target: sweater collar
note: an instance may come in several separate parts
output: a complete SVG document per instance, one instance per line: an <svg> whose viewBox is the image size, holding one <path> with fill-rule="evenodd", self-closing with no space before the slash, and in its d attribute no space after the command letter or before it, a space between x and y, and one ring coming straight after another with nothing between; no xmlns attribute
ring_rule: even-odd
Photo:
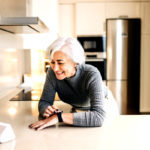
<svg viewBox="0 0 150 150"><path fill-rule="evenodd" d="M77 65L76 68L76 72L74 76L69 78L65 78L64 80L68 81L73 82L77 80L81 77L81 65Z"/></svg>

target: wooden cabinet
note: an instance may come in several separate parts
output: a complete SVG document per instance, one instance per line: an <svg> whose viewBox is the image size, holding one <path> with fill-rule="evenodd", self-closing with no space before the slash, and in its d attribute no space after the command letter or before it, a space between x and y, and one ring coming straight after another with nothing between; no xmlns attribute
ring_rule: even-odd
<svg viewBox="0 0 150 150"><path fill-rule="evenodd" d="M100 35L105 33L105 21L106 17L105 16L105 12L106 4L104 2L98 3L100 2L96 2L94 3L77 3L76 6L76 34L79 35Z"/></svg>

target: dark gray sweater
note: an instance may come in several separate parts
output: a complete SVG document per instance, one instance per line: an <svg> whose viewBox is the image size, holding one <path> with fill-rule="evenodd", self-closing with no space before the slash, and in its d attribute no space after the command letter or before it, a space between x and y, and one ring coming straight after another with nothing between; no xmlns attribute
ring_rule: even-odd
<svg viewBox="0 0 150 150"><path fill-rule="evenodd" d="M104 104L104 96L105 94L101 76L98 70L94 67L90 65L82 64L84 65L79 65L78 64L76 73L74 77L69 78L62 80L58 80L55 75L52 69L50 67L48 70L46 80L41 98L39 102L39 111L41 115L43 114L48 105L53 105L55 94L57 92L61 100L73 106L73 107L85 109L89 109L88 111L84 112L82 112L74 113L74 125L77 126L102 126L105 117Z"/></svg>

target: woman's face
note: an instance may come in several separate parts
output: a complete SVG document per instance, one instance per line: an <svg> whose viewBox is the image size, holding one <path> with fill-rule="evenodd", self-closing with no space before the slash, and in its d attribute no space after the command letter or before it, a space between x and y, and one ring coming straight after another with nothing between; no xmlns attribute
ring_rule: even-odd
<svg viewBox="0 0 150 150"><path fill-rule="evenodd" d="M71 77L75 75L76 71L76 63L75 63L64 53L60 51L56 51L53 56L53 58L51 62L50 63L51 67L53 70L58 80L63 80L63 79Z"/></svg>

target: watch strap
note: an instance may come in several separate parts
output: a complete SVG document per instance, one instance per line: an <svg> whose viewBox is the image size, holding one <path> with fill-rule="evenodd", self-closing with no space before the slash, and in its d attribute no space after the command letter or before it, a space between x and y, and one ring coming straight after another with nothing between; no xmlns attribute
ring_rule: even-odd
<svg viewBox="0 0 150 150"><path fill-rule="evenodd" d="M59 110L58 110L54 113L56 113L58 118L59 122L63 122L62 115L63 111Z"/></svg>

